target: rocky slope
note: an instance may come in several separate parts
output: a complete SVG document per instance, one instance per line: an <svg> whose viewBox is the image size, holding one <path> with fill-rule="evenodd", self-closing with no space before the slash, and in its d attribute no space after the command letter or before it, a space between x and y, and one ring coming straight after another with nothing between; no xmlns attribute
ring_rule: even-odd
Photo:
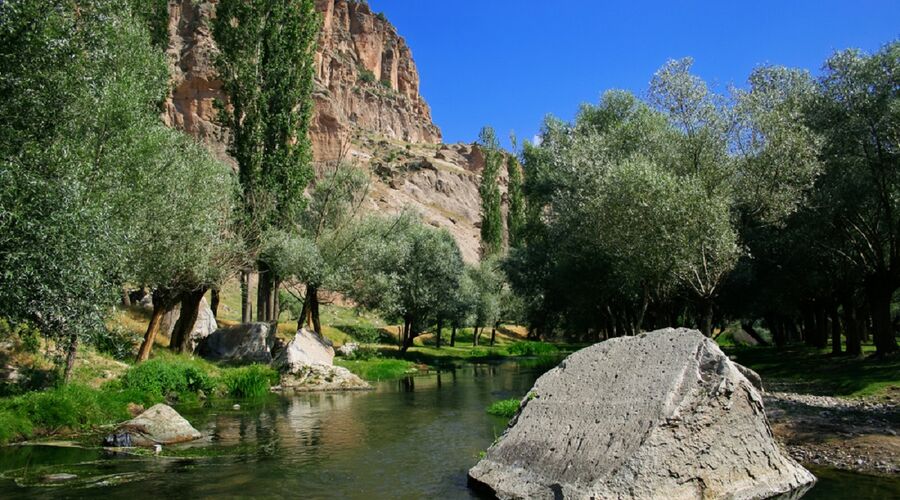
<svg viewBox="0 0 900 500"><path fill-rule="evenodd" d="M384 16L373 12L365 2L346 0L316 0L323 23L316 59L315 111L310 132L316 161L324 163L341 159L356 162L371 169L374 180L370 205L373 210L393 212L406 208L417 209L427 223L450 230L458 240L467 262L478 259L479 175L483 167L483 157L476 147L465 145L441 145L441 131L432 121L429 107L419 92L419 76L410 48ZM169 3L169 46L167 52L171 67L173 92L165 104L163 117L167 124L185 131L207 142L220 157L226 158L223 133L216 123L214 101L223 97L213 62L216 49L212 39L210 22L215 13L216 0L174 0Z"/></svg>

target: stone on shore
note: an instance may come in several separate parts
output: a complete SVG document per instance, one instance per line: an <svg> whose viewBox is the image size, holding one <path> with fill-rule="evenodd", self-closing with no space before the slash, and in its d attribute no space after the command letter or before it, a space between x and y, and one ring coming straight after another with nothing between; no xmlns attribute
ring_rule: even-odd
<svg viewBox="0 0 900 500"><path fill-rule="evenodd" d="M500 498L704 498L761 499L810 487L816 478L783 452L774 439L765 416L762 399L756 388L713 342L695 330L667 329L634 337L613 339L576 352L540 378L524 400L506 432L487 452L485 458L469 471L471 485L488 490Z"/></svg>
<svg viewBox="0 0 900 500"><path fill-rule="evenodd" d="M114 433L108 436L104 441L104 446L127 447L149 447L187 442L198 439L203 436L186 420L173 409L165 404L157 404L136 417L119 425Z"/></svg>
<svg viewBox="0 0 900 500"><path fill-rule="evenodd" d="M330 341L317 333L301 329L289 343L277 354L273 363L282 374L280 384L283 390L298 392L347 391L373 389L370 385L344 367L333 366L334 350Z"/></svg>
<svg viewBox="0 0 900 500"><path fill-rule="evenodd" d="M272 348L275 342L275 334L267 323L249 323L232 327L218 329L200 342L198 349L199 355L209 360L224 361L239 364L261 363L266 364L272 362Z"/></svg>

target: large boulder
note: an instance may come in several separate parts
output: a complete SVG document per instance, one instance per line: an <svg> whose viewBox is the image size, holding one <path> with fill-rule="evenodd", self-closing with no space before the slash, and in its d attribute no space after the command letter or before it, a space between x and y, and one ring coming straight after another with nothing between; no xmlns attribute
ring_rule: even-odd
<svg viewBox="0 0 900 500"><path fill-rule="evenodd" d="M584 349L566 358L559 366L542 376L524 399L505 433L468 474L475 487L487 488L500 498L591 498L746 499L765 498L809 487L816 478L779 449L767 422L760 393L710 339L691 329L666 329L634 337L613 339Z"/></svg>
<svg viewBox="0 0 900 500"><path fill-rule="evenodd" d="M301 328L290 342L276 355L275 364L282 372L293 373L302 366L315 364L328 366L332 366L335 353L332 343L327 339L317 333Z"/></svg>
<svg viewBox="0 0 900 500"><path fill-rule="evenodd" d="M200 342L218 329L218 325L211 309L205 297L201 299L197 318L191 332L190 343L191 352L196 350ZM180 316L180 304L177 304L174 308L166 313L161 320L160 327L160 331L170 339L172 335L176 324Z"/></svg>
<svg viewBox="0 0 900 500"><path fill-rule="evenodd" d="M164 445L186 442L198 439L202 436L200 432L191 426L191 424L170 407L164 404L157 404L134 418L119 425L114 433L107 437L104 441L105 446L128 447L134 446L149 447L159 444Z"/></svg>
<svg viewBox="0 0 900 500"><path fill-rule="evenodd" d="M239 364L262 363L267 364L273 361L272 350L275 343L275 335L273 330L267 323L250 323L231 327L218 329L200 342L198 350L199 354L206 359L230 362Z"/></svg>
<svg viewBox="0 0 900 500"><path fill-rule="evenodd" d="M330 341L317 333L302 328L289 343L278 352L273 363L282 373L280 385L282 389L297 392L341 391L353 390L367 390L373 387L345 368L333 365L334 349Z"/></svg>

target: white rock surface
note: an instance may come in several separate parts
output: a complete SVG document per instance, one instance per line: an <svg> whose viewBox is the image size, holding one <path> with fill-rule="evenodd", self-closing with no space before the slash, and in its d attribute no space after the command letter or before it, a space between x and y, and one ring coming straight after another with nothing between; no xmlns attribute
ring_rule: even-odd
<svg viewBox="0 0 900 500"><path fill-rule="evenodd" d="M107 438L107 444L148 447L186 442L199 439L202 435L186 420L172 408L164 404L157 404L134 418L119 425L115 433Z"/></svg>
<svg viewBox="0 0 900 500"><path fill-rule="evenodd" d="M695 330L667 329L635 337L611 339L573 354L537 381L504 434L469 473L473 486L490 489L498 498L571 498L760 499L809 487L816 478L779 449L767 422L759 392L713 342Z"/></svg>
<svg viewBox="0 0 900 500"><path fill-rule="evenodd" d="M308 331L304 328L299 330L294 337L276 357L275 363L283 373L294 373L303 366L310 365L319 365L332 366L335 353L334 349L330 341L317 333Z"/></svg>

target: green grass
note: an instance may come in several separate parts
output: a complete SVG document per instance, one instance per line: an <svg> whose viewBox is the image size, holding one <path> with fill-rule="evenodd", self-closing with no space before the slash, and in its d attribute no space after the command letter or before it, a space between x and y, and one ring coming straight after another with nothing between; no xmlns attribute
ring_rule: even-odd
<svg viewBox="0 0 900 500"><path fill-rule="evenodd" d="M359 360L351 361L335 358L336 365L346 368L363 379L370 381L379 381L400 378L416 371L416 364L407 360L391 358L375 358L367 360Z"/></svg>
<svg viewBox="0 0 900 500"><path fill-rule="evenodd" d="M761 375L764 385L790 391L820 395L829 395L845 397L880 396L900 391L900 357L894 356L886 359L854 358L843 356L832 356L828 349L820 350L803 346L795 345L782 348L773 347L727 348L728 354L732 355L737 362L755 370ZM864 351L871 351L871 346L864 346Z"/></svg>
<svg viewBox="0 0 900 500"><path fill-rule="evenodd" d="M488 414L509 419L516 415L520 405L520 399L511 398L509 399L497 401L491 404L486 410Z"/></svg>
<svg viewBox="0 0 900 500"><path fill-rule="evenodd" d="M270 391L270 387L278 382L279 376L278 372L269 366L263 365L253 365L249 366L237 368L224 371L221 379L221 383L224 387L226 393L230 396L238 398L256 398L267 395Z"/></svg>
<svg viewBox="0 0 900 500"><path fill-rule="evenodd" d="M130 403L148 406L169 400L190 404L197 403L202 395L241 398L255 398L267 394L272 384L277 383L278 373L270 367L257 365L235 368L223 367L201 360L172 354L160 349L154 359L129 368L121 378L110 381L98 388L79 383L75 383L0 399L0 443L42 436L79 432L130 419L128 408Z"/></svg>
<svg viewBox="0 0 900 500"><path fill-rule="evenodd" d="M555 345L549 343L529 341L523 341L521 342L513 343L506 347L506 353L510 356L540 356L556 354L560 351Z"/></svg>

